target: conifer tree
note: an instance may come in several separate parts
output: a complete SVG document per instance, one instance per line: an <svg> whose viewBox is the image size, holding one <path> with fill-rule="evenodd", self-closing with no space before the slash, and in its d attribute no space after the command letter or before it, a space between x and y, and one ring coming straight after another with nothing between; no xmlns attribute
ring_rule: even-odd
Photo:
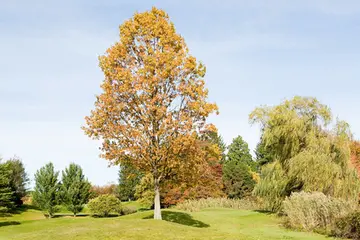
<svg viewBox="0 0 360 240"><path fill-rule="evenodd" d="M140 183L140 180L142 176L140 172L129 163L123 163L125 164L121 164L119 172L119 179L118 194L119 198L123 201L127 201L134 200L135 189L136 185Z"/></svg>
<svg viewBox="0 0 360 240"><path fill-rule="evenodd" d="M78 165L74 163L71 163L68 168L65 169L62 173L61 196L62 201L66 206L68 210L72 212L74 216L82 210L84 206L89 200L90 192L91 185L85 177L83 173L82 168Z"/></svg>
<svg viewBox="0 0 360 240"><path fill-rule="evenodd" d="M33 194L33 200L36 205L43 211L45 216L52 218L56 210L56 206L58 202L59 186L58 178L59 172L56 172L52 163L48 163L43 167L38 170L35 175L35 186Z"/></svg>
<svg viewBox="0 0 360 240"><path fill-rule="evenodd" d="M1 163L0 166L0 212L7 212L13 208L14 207L13 196L14 193L11 188L10 185L11 169L9 164L7 163Z"/></svg>

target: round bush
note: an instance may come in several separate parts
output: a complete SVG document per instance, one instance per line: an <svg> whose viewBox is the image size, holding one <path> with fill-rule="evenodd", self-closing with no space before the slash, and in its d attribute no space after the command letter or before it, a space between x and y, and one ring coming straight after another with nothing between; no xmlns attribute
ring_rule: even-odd
<svg viewBox="0 0 360 240"><path fill-rule="evenodd" d="M339 218L336 222L335 228L333 232L334 235L338 237L347 238L351 239L358 240L360 239L360 212L354 212L345 217L341 218Z"/></svg>
<svg viewBox="0 0 360 240"><path fill-rule="evenodd" d="M114 213L119 214L121 211L121 201L113 195L109 194L104 194L106 195L101 195L89 201L88 206L92 214L97 216L104 217L108 217L110 213Z"/></svg>

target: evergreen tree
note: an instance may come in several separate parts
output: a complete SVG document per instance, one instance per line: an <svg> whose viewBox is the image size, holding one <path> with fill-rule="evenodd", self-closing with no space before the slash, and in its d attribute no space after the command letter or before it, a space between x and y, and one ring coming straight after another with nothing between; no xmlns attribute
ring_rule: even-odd
<svg viewBox="0 0 360 240"><path fill-rule="evenodd" d="M250 171L249 167L244 163L239 163L232 161L225 164L223 168L223 179L225 187L225 191L229 198L242 198L250 195L255 185L255 182Z"/></svg>
<svg viewBox="0 0 360 240"><path fill-rule="evenodd" d="M242 138L243 137L239 136L234 138L232 143L229 145L228 149L227 158L224 164L223 169L223 180L225 188L225 192L229 198L242 198L250 195L254 187L255 183L251 171L256 171L257 163L253 161L248 145Z"/></svg>
<svg viewBox="0 0 360 240"><path fill-rule="evenodd" d="M227 158L227 162L232 162L243 163L248 166L249 166L252 171L256 171L256 163L252 158L248 145L243 139L241 136L237 136L239 137L234 138L232 142L229 146L228 149Z"/></svg>
<svg viewBox="0 0 360 240"><path fill-rule="evenodd" d="M6 162L9 166L12 172L11 176L9 180L10 182L10 186L13 192L13 200L16 206L19 206L23 204L22 199L22 198L26 196L27 192L27 185L29 181L29 179L22 162L19 158L16 157L11 159Z"/></svg>
<svg viewBox="0 0 360 240"><path fill-rule="evenodd" d="M72 212L74 216L82 210L84 206L89 200L90 192L91 185L85 177L83 173L82 168L78 165L74 163L71 163L68 168L65 169L62 173L61 195L62 201L66 206L68 210Z"/></svg>
<svg viewBox="0 0 360 240"><path fill-rule="evenodd" d="M7 212L13 208L14 206L13 199L13 195L14 193L11 188L10 183L11 174L12 174L10 166L8 163L1 163L0 166L0 212Z"/></svg>
<svg viewBox="0 0 360 240"><path fill-rule="evenodd" d="M271 153L269 146L266 146L262 139L262 137L257 145L255 150L256 160L257 165L260 167L266 164L270 163L274 161L274 158Z"/></svg>
<svg viewBox="0 0 360 240"><path fill-rule="evenodd" d="M59 172L56 172L52 163L48 163L43 167L38 170L35 175L35 188L33 194L33 200L36 205L41 209L51 218L56 211L56 207L58 198L58 192L60 184L59 185L58 178Z"/></svg>
<svg viewBox="0 0 360 240"><path fill-rule="evenodd" d="M219 148L221 157L220 161L223 163L226 159L226 155L225 153L226 149L226 145L221 135L219 135L217 131L208 131L207 133L202 136L202 140L207 141L212 144L216 144Z"/></svg>
<svg viewBox="0 0 360 240"><path fill-rule="evenodd" d="M137 184L139 184L140 180L142 176L139 171L135 168L129 163L125 164L120 165L119 175L119 179L118 194L119 198L123 201L134 200L135 188Z"/></svg>

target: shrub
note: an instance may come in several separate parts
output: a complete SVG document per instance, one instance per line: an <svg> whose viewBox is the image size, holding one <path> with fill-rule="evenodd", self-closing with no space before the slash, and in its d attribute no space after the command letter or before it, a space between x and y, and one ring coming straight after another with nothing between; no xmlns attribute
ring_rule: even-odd
<svg viewBox="0 0 360 240"><path fill-rule="evenodd" d="M345 216L354 210L356 205L351 202L330 197L318 192L306 193L308 192L302 192L298 193L294 193L283 202L283 210L286 215L287 225L290 227L303 229L309 231L313 231L330 233L334 227L336 219Z"/></svg>
<svg viewBox="0 0 360 240"><path fill-rule="evenodd" d="M342 218L339 218L336 222L335 227L332 234L338 237L348 238L356 240L360 240L360 212L354 212Z"/></svg>
<svg viewBox="0 0 360 240"><path fill-rule="evenodd" d="M221 198L206 198L208 199L191 200L187 200L177 205L176 208L177 208L181 210L193 212L194 211L198 211L202 209L209 208L227 208L238 209L251 210L260 209L261 205L257 198L252 198L235 199Z"/></svg>
<svg viewBox="0 0 360 240"><path fill-rule="evenodd" d="M113 195L109 194L104 194L106 195L101 195L89 201L88 206L92 214L98 216L103 217L107 217L111 213L121 213L121 201Z"/></svg>
<svg viewBox="0 0 360 240"><path fill-rule="evenodd" d="M121 215L125 215L132 214L137 212L137 208L133 206L129 206L127 207L123 207L120 212Z"/></svg>

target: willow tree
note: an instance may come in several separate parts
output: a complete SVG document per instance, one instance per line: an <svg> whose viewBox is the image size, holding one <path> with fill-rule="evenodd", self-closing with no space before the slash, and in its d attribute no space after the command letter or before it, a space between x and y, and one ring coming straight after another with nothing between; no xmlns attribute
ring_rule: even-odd
<svg viewBox="0 0 360 240"><path fill-rule="evenodd" d="M212 112L217 111L217 105L207 102L208 91L205 87L204 77L206 70L204 65L197 62L196 58L190 55L184 40L175 30L174 26L165 12L155 8L150 11L136 14L120 26L120 41L116 43L107 50L105 55L100 57L100 66L105 76L104 81L101 86L102 92L97 98L94 109L89 117L86 117L85 133L91 137L102 141L102 157L108 160L113 164L121 164L129 161L139 170L145 174L151 174L154 181L154 219L161 219L160 202L160 186L163 181L175 179L179 181L185 178L199 175L198 168L204 160L200 157L198 143L199 136L207 129L215 127L206 123L206 119Z"/></svg>
<svg viewBox="0 0 360 240"><path fill-rule="evenodd" d="M266 164L263 168L261 180L254 190L256 194L268 200L270 210L278 210L284 197L288 196L295 191L318 191L328 195L349 200L356 200L359 193L359 181L353 168L350 164L350 145L352 136L348 124L342 121L338 121L330 128L332 120L331 111L326 105L322 104L314 98L306 97L294 97L292 100L287 100L275 107L261 107L254 110L250 115L250 120L254 123L260 123L262 131L262 143L274 160L271 164Z"/></svg>

